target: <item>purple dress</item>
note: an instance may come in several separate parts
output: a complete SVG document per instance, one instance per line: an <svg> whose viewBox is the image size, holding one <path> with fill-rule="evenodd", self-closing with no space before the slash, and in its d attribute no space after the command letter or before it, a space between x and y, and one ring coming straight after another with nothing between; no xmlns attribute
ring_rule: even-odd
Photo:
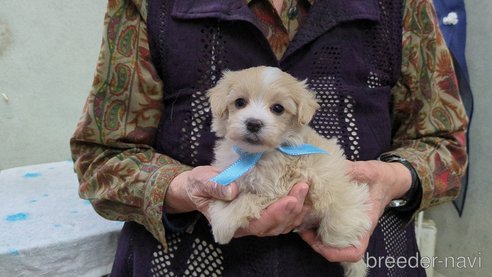
<svg viewBox="0 0 492 277"><path fill-rule="evenodd" d="M321 107L310 124L324 137L336 137L350 160L372 160L391 148L391 135L390 90L399 78L401 64L402 1L384 0L377 1L359 0L318 0L310 9L308 18L303 24L280 61L276 58L267 41L258 27L256 19L244 1L223 0L219 1L172 1L150 0L148 4L148 33L152 59L165 85L163 114L157 131L155 149L181 162L194 166L211 164L216 136L210 131L211 116L205 92L216 83L224 69L237 70L260 65L276 66L302 80L307 78L309 87L316 93ZM215 245L207 220L196 212L164 218L169 248L167 252L140 224L127 222L121 234L112 276L344 276L340 264L329 262L315 252L296 234L292 233L275 237L247 237L234 240L228 245ZM367 257L412 257L418 254L413 224L406 222L419 203L415 201L403 209L387 211L380 220L367 248ZM369 270L369 276L426 276L422 267L390 267L376 265ZM415 198L420 200L419 191Z"/></svg>

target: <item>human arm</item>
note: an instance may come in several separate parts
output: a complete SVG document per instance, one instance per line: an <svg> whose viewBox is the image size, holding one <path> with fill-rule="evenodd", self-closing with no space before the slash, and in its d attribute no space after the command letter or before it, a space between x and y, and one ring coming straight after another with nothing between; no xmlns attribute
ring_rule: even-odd
<svg viewBox="0 0 492 277"><path fill-rule="evenodd" d="M232 200L238 193L237 187L234 182L227 186L223 186L209 180L219 172L211 166L200 166L179 175L173 180L168 190L165 201L165 209L169 214L190 212L195 210L199 211L208 218L208 204L216 198L226 200ZM309 208L303 205L308 191L308 185L302 182L293 186L288 195L283 197L269 205L266 209L262 211L260 218L251 219L248 226L241 228L236 232L235 237L240 237L252 235L261 237L268 236L274 236L291 232L293 229L302 224L304 217L308 212Z"/></svg>
<svg viewBox="0 0 492 277"><path fill-rule="evenodd" d="M160 119L162 107L162 84L151 62L146 29L146 2L140 0L109 1L104 22L105 26L102 44L92 89L84 107L82 117L71 139L70 144L76 172L80 182L79 193L81 197L90 200L96 211L104 217L112 220L135 221L145 226L159 241L165 245L164 227L162 221L162 210L165 193L169 184L176 176L190 168L166 156L157 153L152 147L156 128Z"/></svg>
<svg viewBox="0 0 492 277"><path fill-rule="evenodd" d="M459 94L451 58L439 29L431 0L407 0L404 13L402 46L403 50L402 74L392 93L393 113L393 139L392 150L387 154L393 154L408 160L416 170L420 184L420 191L408 206L398 210L398 214L405 220L411 220L417 212L430 206L449 201L455 197L459 191L460 179L465 169L467 161L465 145L465 134L467 119ZM370 198L373 205L370 215L373 227L361 240L361 246L342 249L331 248L320 244L312 231L306 231L301 234L305 241L326 258L333 261L354 261L360 258L365 252L369 238L378 221L379 217L391 200L401 198L410 187L410 171L400 163L386 163L379 161L365 161L354 163L350 171L353 179L367 182L370 188ZM385 176L385 172L391 173Z"/></svg>
<svg viewBox="0 0 492 277"><path fill-rule="evenodd" d="M347 261L354 262L362 259L368 245L370 237L389 203L394 199L400 198L410 189L411 177L409 171L406 167L399 163L387 163L380 161L359 161L355 162L347 161L347 172L353 181L367 184L369 191L368 201L370 205L368 213L371 224L371 228L360 238L360 245L342 248L331 247L322 243L317 237L316 231L311 229L301 230L299 234L314 250L330 261L335 262Z"/></svg>
<svg viewBox="0 0 492 277"><path fill-rule="evenodd" d="M393 154L404 158L410 162L416 170L422 189L422 197L419 204L412 210L404 211L406 218L411 218L418 212L429 207L450 201L458 195L461 183L461 179L467 166L467 158L465 136L468 119L459 94L459 89L451 57L439 28L438 22L432 2L428 0L407 0L408 2L404 18L403 47L403 55L402 76L393 90L393 124L394 128L393 149L387 154Z"/></svg>

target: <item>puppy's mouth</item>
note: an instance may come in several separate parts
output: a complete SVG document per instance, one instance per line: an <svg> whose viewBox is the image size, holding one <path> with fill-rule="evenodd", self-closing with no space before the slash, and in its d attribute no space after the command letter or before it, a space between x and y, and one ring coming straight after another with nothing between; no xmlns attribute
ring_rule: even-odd
<svg viewBox="0 0 492 277"><path fill-rule="evenodd" d="M259 136L256 134L249 134L244 137L244 141L248 143L253 145L257 145L261 144L261 140Z"/></svg>

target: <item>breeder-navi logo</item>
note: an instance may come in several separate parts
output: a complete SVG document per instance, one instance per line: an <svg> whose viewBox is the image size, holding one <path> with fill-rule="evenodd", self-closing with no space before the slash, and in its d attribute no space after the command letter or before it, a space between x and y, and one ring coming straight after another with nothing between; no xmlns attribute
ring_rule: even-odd
<svg viewBox="0 0 492 277"><path fill-rule="evenodd" d="M415 268L420 267L424 268L435 267L438 265L447 268L467 269L468 268L482 268L482 261L481 252L478 252L476 256L459 256L455 257L451 256L447 257L442 257L432 256L434 257L421 256L417 252L415 256L407 257L399 256L401 257L385 256L378 257L370 256L367 252L365 259L368 268L379 268L383 267L390 268L407 268L405 267Z"/></svg>

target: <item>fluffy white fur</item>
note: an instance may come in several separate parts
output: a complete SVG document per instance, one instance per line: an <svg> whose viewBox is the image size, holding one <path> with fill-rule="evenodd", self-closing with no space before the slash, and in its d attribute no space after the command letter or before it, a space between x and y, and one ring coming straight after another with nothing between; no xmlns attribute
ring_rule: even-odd
<svg viewBox="0 0 492 277"><path fill-rule="evenodd" d="M210 219L215 240L219 243L228 243L238 228L247 226L249 219L260 217L260 212L277 199L287 195L295 183L308 180L310 187L306 202L312 203L312 211L309 217L320 221L318 234L323 243L336 247L347 247L353 245L358 245L360 237L370 228L370 221L367 214L368 206L368 189L366 185L351 182L346 173L345 155L335 139L324 139L307 125L319 107L312 92L307 89L305 83L276 68L268 67L256 67L234 72L225 72L223 78L209 91L209 95L213 119L212 129L221 138L216 145L214 166L223 170L236 161L238 156L233 149L234 145L249 153L264 152L261 159L253 169L235 181L239 187L240 194L232 202L216 201L209 206ZM303 143L312 144L329 152L329 155L317 154L297 156L289 156L274 149L280 145L297 145ZM366 265L362 260L355 263L342 263L346 276L366 276ZM257 131L253 132L247 128L247 121L261 122L261 128ZM279 113L279 105L283 108L283 112Z"/></svg>

